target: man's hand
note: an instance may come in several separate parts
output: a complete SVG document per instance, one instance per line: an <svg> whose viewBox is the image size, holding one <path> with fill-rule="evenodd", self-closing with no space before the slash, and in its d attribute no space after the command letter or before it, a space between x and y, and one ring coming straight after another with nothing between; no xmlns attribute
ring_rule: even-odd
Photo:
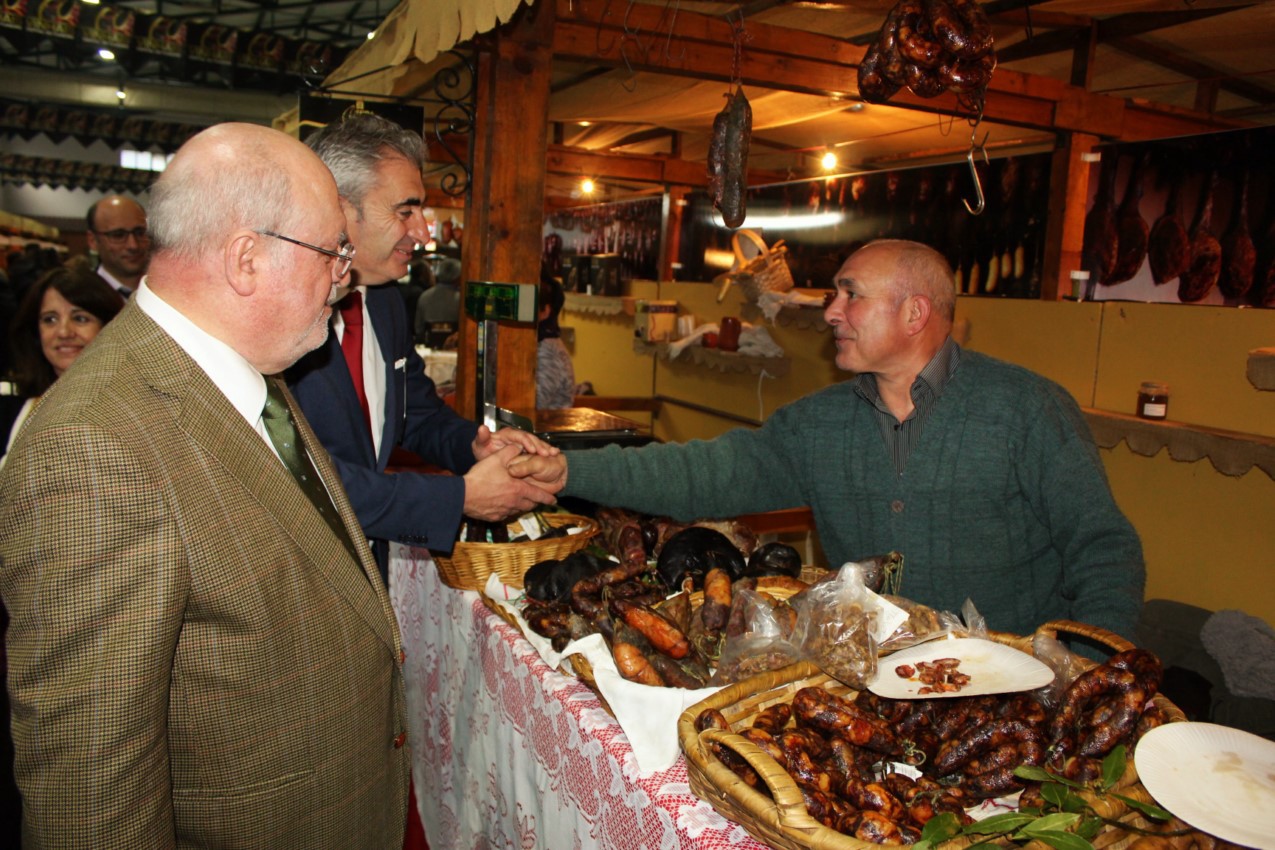
<svg viewBox="0 0 1275 850"><path fill-rule="evenodd" d="M472 445L472 449L476 460L480 461L510 445L516 445L529 454L552 457L559 454L560 450L546 443L531 433L513 427L501 429L494 435L484 424L479 429Z"/></svg>
<svg viewBox="0 0 1275 850"><path fill-rule="evenodd" d="M543 486L528 476L515 476L508 467L523 451L520 445L511 443L479 460L463 477L465 482L464 515L487 521L498 521L533 509L540 505L555 503L554 493L561 487ZM563 473L558 476L565 482L565 460L562 460ZM543 458L538 455L526 455L527 458Z"/></svg>
<svg viewBox="0 0 1275 850"><path fill-rule="evenodd" d="M515 458L508 467L509 472L514 477L534 482L554 493L559 492L566 484L568 471L566 457L560 453L549 457L526 454Z"/></svg>

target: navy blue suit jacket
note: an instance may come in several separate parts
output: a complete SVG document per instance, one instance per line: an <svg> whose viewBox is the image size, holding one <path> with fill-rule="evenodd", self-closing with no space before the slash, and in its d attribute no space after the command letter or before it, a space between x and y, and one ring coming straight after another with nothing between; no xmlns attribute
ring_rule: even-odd
<svg viewBox="0 0 1275 850"><path fill-rule="evenodd" d="M387 577L389 540L451 552L461 521L464 498L463 474L476 462L471 448L479 425L459 416L442 401L415 351L401 296L392 285L367 288L365 296L368 314L386 366L385 419L379 455L375 456L351 377L334 332L322 346L299 360L287 373L288 384L325 449L330 453L364 531L370 539L383 577ZM454 476L408 472L391 474L384 472L394 446L401 446L433 464L458 474Z"/></svg>

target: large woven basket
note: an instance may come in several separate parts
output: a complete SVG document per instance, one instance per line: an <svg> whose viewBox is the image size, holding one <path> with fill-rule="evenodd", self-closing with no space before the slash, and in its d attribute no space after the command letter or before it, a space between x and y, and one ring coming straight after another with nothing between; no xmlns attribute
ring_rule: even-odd
<svg viewBox="0 0 1275 850"><path fill-rule="evenodd" d="M714 729L697 732L694 721L704 709L719 708L733 727L748 726L759 712L776 703L792 701L793 695L803 687L821 687L850 699L857 693L805 661L783 669L757 676L723 690L684 711L678 722L679 743L685 755L692 790L727 818L739 824L760 841L780 850L867 850L878 847L826 827L809 815L797 786L785 769L758 747L738 734ZM726 746L746 760L768 785L772 798L750 787L714 756L709 746L712 742ZM1072 621L1053 621L1039 629L1050 635L1066 632L1094 639L1117 651L1130 648L1130 644L1112 633ZM1151 825L1141 814L1110 796L1096 802L1104 816L1142 829ZM1100 850L1122 850L1138 836L1131 830L1109 825L1091 843ZM1119 793L1141 802L1154 802L1138 781L1133 759L1129 759L1127 772L1118 785ZM992 633L992 639L1029 653L1032 649L1032 638ZM1154 698L1170 722L1186 720L1180 709L1159 694ZM971 842L959 838L943 847L962 848ZM1029 847L1048 850L1034 841Z"/></svg>
<svg viewBox="0 0 1275 850"><path fill-rule="evenodd" d="M456 543L449 557L436 552L432 555L444 583L457 589L480 590L486 585L489 576L495 573L504 584L518 588L523 588L523 577L527 569L540 561L563 558L587 546L600 530L598 524L591 518L565 513L544 514L547 523L555 527L573 526L584 530L567 536L515 543Z"/></svg>

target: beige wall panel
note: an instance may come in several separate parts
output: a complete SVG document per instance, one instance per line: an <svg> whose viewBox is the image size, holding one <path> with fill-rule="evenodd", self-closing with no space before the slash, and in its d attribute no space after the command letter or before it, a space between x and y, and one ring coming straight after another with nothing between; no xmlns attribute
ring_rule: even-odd
<svg viewBox="0 0 1275 850"><path fill-rule="evenodd" d="M1247 355L1251 349L1275 345L1275 311L1219 307L1107 302L1104 307L1100 348L1101 360L1094 407L1134 415L1138 386L1145 380L1170 384L1169 419L1208 427L1275 437L1275 392L1258 390L1246 379Z"/></svg>

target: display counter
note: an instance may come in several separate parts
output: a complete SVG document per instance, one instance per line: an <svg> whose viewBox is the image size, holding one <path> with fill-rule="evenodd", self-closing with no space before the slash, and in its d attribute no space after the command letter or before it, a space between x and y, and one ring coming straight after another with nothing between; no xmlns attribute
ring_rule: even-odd
<svg viewBox="0 0 1275 850"><path fill-rule="evenodd" d="M427 550L391 545L390 590L407 656L405 673L416 795L432 850L481 847L553 848L557 850L586 847L703 848L764 849L739 826L723 818L690 791L685 761L649 776L639 776L627 737L590 688L576 679L546 666L522 635L484 605L477 593L444 586Z"/></svg>

